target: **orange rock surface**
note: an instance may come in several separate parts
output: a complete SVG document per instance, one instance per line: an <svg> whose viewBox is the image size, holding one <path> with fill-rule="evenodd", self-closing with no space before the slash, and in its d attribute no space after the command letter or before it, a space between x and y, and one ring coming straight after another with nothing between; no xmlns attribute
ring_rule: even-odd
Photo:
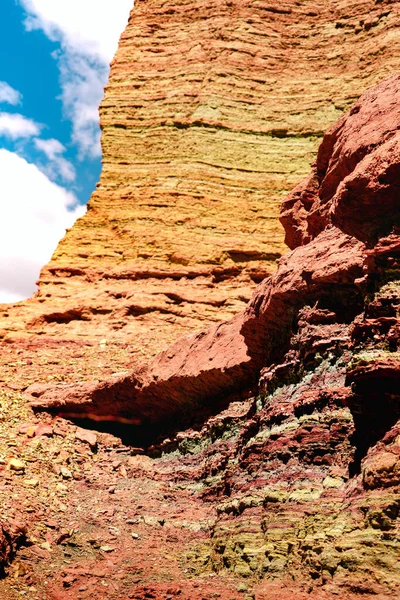
<svg viewBox="0 0 400 600"><path fill-rule="evenodd" d="M0 310L0 337L9 342L39 333L62 340L128 342L139 358L150 356L178 337L235 314L246 304L256 283L275 268L275 262L284 250L283 233L276 217L284 195L308 172L323 131L369 86L400 66L399 2L369 0L352 3L340 1L266 2L262 1L168 2L161 0L137 1L114 60L101 109L103 164L102 176L89 204L88 212L66 235L41 274L38 294L27 302Z"/></svg>
<svg viewBox="0 0 400 600"><path fill-rule="evenodd" d="M0 308L0 599L57 600L148 600L272 600L393 600L399 589L400 466L399 375L399 257L397 87L368 113L369 104L328 131L310 177L286 198L282 217L292 250L271 280L262 284L246 312L255 337L251 356L236 334L211 337L229 326L215 324L241 310L256 283L275 267L276 258L283 250L283 235L276 217L285 194L308 173L323 131L368 87L400 67L400 2L372 0L231 1L164 3L160 0L137 1L115 59L102 107L103 173L86 215L70 230L41 274L38 293L30 301ZM39 405L59 411L48 388L72 394L69 415L81 399L81 414L101 418L116 414L127 398L113 393L129 373L147 374L136 362L165 349L148 367L159 412L145 414L148 423L138 425L140 402L116 424L82 421L76 424L45 413L33 414L24 391L29 387ZM214 415L195 410L168 421L168 401L180 396L182 407L194 394L207 401ZM79 390L105 390L109 407L81 396ZM258 391L254 396L244 378L262 368ZM233 401L223 395L241 386L244 394ZM205 329L209 330L175 342L180 334ZM362 263L359 251L369 245ZM328 172L320 161L329 157ZM146 386L137 395L146 399Z"/></svg>
<svg viewBox="0 0 400 600"><path fill-rule="evenodd" d="M261 283L246 309L231 320L182 338L129 376L105 378L101 384L77 385L83 369L101 358L102 351L75 357L69 372L64 372L69 358L40 364L38 381L21 395L34 366L22 344L3 345L14 352L14 374L0 389L0 565L9 576L0 583L0 598L39 600L117 600L128 598L136 600L273 600L391 600L398 597L400 571L400 242L398 126L400 79L398 72L370 90L325 134L310 176L284 200L282 218L292 249L281 259L276 273ZM54 386L38 383L52 372L75 383ZM26 403L29 392L38 412L34 416ZM92 418L72 423L64 419L78 415ZM51 339L37 348L52 353Z"/></svg>

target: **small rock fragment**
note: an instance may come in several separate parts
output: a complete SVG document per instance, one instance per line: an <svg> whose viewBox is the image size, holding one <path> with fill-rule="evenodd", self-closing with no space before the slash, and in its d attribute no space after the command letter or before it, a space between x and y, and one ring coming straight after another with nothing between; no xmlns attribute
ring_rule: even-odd
<svg viewBox="0 0 400 600"><path fill-rule="evenodd" d="M58 524L55 520L49 519L45 521L45 525L50 528L54 529L58 528Z"/></svg>
<svg viewBox="0 0 400 600"><path fill-rule="evenodd" d="M63 579L63 586L67 588L71 586L76 580L78 578L72 574L67 574Z"/></svg>
<svg viewBox="0 0 400 600"><path fill-rule="evenodd" d="M39 479L35 478L31 478L33 479L28 479L23 483L29 487L37 487L39 483Z"/></svg>
<svg viewBox="0 0 400 600"><path fill-rule="evenodd" d="M49 542L47 541L45 542L44 542L39 546L42 548L46 550L51 551L51 546Z"/></svg>
<svg viewBox="0 0 400 600"><path fill-rule="evenodd" d="M66 540L71 537L71 532L66 530L62 530L59 535L56 539L56 544L58 545L65 541Z"/></svg>
<svg viewBox="0 0 400 600"><path fill-rule="evenodd" d="M100 549L101 551L109 553L110 552L112 552L116 549L113 547L109 546L105 545L107 546L101 546Z"/></svg>
<svg viewBox="0 0 400 600"><path fill-rule="evenodd" d="M52 437L53 435L53 429L51 425L45 424L40 424L36 427L35 432L35 437L45 436L48 437Z"/></svg>
<svg viewBox="0 0 400 600"><path fill-rule="evenodd" d="M94 432L78 428L75 433L75 438L90 445L92 447L90 448L95 448L97 444L97 437L95 433Z"/></svg>
<svg viewBox="0 0 400 600"><path fill-rule="evenodd" d="M72 474L70 470L67 468L62 466L60 470L61 474L62 475L64 479L70 479L72 478Z"/></svg>
<svg viewBox="0 0 400 600"><path fill-rule="evenodd" d="M7 465L8 470L12 470L17 472L21 472L21 473L25 471L25 464L20 460L16 458L11 458L8 463L8 467Z"/></svg>
<svg viewBox="0 0 400 600"><path fill-rule="evenodd" d="M24 434L28 436L26 437L32 437L34 436L37 425L36 425L29 423L25 423L20 426L19 430L19 434Z"/></svg>

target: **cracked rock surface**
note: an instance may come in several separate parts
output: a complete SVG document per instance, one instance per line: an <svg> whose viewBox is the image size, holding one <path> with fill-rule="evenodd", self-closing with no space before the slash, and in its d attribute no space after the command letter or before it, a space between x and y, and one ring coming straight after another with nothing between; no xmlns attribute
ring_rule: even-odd
<svg viewBox="0 0 400 600"><path fill-rule="evenodd" d="M230 600L395 599L400 586L400 357L399 73L370 88L335 124L331 124L361 91L396 65L398 2L310 3L218 2L214 5L137 1L116 57L102 108L104 171L87 216L70 231L43 272L38 295L25 303L2 309L0 359L0 600L135 599ZM270 234L278 227L268 204L253 210L261 195L289 187L307 173L304 146L317 141L317 125L327 130L310 173L283 201L281 219L290 249L270 276L254 287L270 267L271 240L253 219L266 215ZM229 248L229 258L216 265L207 252ZM182 202L184 219L165 209L173 202ZM234 229L241 244L223 246ZM137 238L148 255L132 254ZM309 80L311 59L321 65ZM213 226L199 220L197 211L211 218ZM202 201L217 211L203 213ZM259 175L268 163L273 174ZM243 205L253 207L251 220Z"/></svg>

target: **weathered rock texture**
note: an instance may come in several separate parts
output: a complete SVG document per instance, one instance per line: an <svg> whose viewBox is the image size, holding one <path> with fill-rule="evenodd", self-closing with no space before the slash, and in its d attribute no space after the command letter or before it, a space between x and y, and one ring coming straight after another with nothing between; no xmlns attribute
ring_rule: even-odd
<svg viewBox="0 0 400 600"><path fill-rule="evenodd" d="M400 326L399 119L400 76L394 75L369 92L325 135L310 176L284 200L281 217L291 251L281 259L277 271L257 288L248 306L239 313L252 286L272 268L271 255L281 254L282 240L274 220L280 196L309 171L308 161L323 130L370 84L399 67L399 2L245 2L174 4L151 0L137 3L115 59L102 109L104 169L88 213L67 235L42 273L39 292L31 301L3 310L0 383L0 562L9 563L22 539L11 522L28 522L27 540L0 586L0 597L54 600L83 599L226 600L394 599L399 589L400 440L399 353ZM85 435L74 424L40 411L33 415L21 393L30 386L37 409L116 421L126 445L104 431ZM141 353L150 356L163 349L148 365L125 372ZM164 348L181 333L200 328L200 323L212 326ZM15 458L22 463L21 470L6 469Z"/></svg>
<svg viewBox="0 0 400 600"><path fill-rule="evenodd" d="M24 524L20 524L16 522L7 523L3 521L0 521L0 578L4 577L4 567L10 563L15 556L16 552L20 545L26 541L26 536L27 528Z"/></svg>
<svg viewBox="0 0 400 600"><path fill-rule="evenodd" d="M112 66L109 83L101 106L103 173L86 215L67 234L41 275L37 297L16 308L2 311L0 331L6 340L35 333L80 340L121 339L134 344L138 352L149 357L179 336L236 314L247 302L255 285L271 272L283 250L283 234L277 220L281 198L306 175L323 132L366 88L400 66L399 3L387 0L354 2L316 0L272 2L239 0L207 2L137 1Z"/></svg>
<svg viewBox="0 0 400 600"><path fill-rule="evenodd" d="M249 386L259 377L259 393L251 400L233 405L199 430L188 431L149 449L155 455L177 449L188 458L172 458L171 475L201 484L202 499L218 503L218 517L213 526L207 549L201 548L191 556L194 572L211 569L252 578L283 579L290 577L304 585L314 582L333 594L354 593L389 598L398 592L400 581L399 557L400 471L400 204L399 200L400 144L400 74L395 74L368 92L324 136L312 174L291 193L283 204L282 219L292 251L280 260L277 272L258 287L246 310L235 318L196 335L183 338L153 360L149 366L126 377L91 386L31 390L39 397L35 405L73 415L79 414L149 424L160 422L168 433L168 415L172 414L176 425L182 412L212 404L231 393L250 392Z"/></svg>

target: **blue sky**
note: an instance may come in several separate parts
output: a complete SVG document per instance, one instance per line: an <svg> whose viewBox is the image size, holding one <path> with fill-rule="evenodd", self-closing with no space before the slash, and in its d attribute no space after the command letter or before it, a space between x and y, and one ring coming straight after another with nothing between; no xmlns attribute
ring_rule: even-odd
<svg viewBox="0 0 400 600"><path fill-rule="evenodd" d="M108 76L109 64L116 50L119 37L126 25L133 0L2 0L0 26L0 303L17 301L32 295L41 267L49 260L59 239L76 218L84 213L84 207L99 178L101 162L97 108Z"/></svg>

